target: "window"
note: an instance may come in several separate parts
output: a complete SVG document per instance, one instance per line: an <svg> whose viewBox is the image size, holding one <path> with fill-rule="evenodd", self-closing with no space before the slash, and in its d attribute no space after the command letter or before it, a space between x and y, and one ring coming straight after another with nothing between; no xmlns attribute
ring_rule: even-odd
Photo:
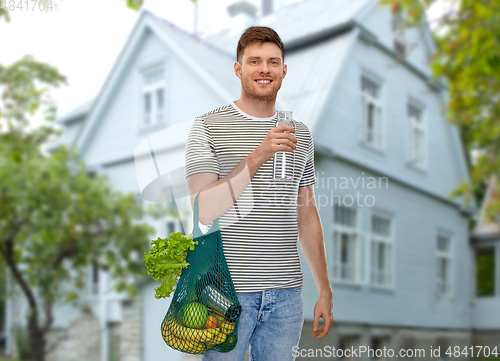
<svg viewBox="0 0 500 361"><path fill-rule="evenodd" d="M425 165L425 130L423 116L423 111L417 106L409 102L407 109L407 114L409 121L410 134L409 135L409 161L413 164L419 167L423 168Z"/></svg>
<svg viewBox="0 0 500 361"><path fill-rule="evenodd" d="M171 220L172 221L167 221L166 226L167 233L167 237L170 237L170 234L176 232L176 222Z"/></svg>
<svg viewBox="0 0 500 361"><path fill-rule="evenodd" d="M411 333L403 333L401 337L400 338L400 346L397 348L400 349L396 352L401 355L403 360L416 360L418 355L416 351L417 340L415 335Z"/></svg>
<svg viewBox="0 0 500 361"><path fill-rule="evenodd" d="M340 359L348 359L355 356L351 354L352 350L357 348L358 346L360 336L354 335L344 335L339 337L339 341L338 346L337 348L339 352L335 354L338 354ZM347 352L347 357L346 354L346 350ZM339 351L342 350L341 352Z"/></svg>
<svg viewBox="0 0 500 361"><path fill-rule="evenodd" d="M452 296L452 246L451 239L448 235L438 234L437 238L436 247L437 252L436 263L436 280L437 292L438 296Z"/></svg>
<svg viewBox="0 0 500 361"><path fill-rule="evenodd" d="M367 356L371 359L383 360L384 358L384 347L388 346L389 344L389 336L375 336L371 337L371 346L368 352Z"/></svg>
<svg viewBox="0 0 500 361"><path fill-rule="evenodd" d="M143 72L142 89L142 126L148 126L164 122L165 120L165 80L164 67L160 66Z"/></svg>
<svg viewBox="0 0 500 361"><path fill-rule="evenodd" d="M442 351L445 350L449 350L447 349L451 347L449 346L453 346L454 342L447 337L439 336L436 340L434 347L434 349L435 349L439 348L441 351L439 357L435 361L444 360L442 361L451 359L450 358L450 354Z"/></svg>
<svg viewBox="0 0 500 361"><path fill-rule="evenodd" d="M357 214L355 208L343 206L338 204L334 206L334 213L333 238L334 246L333 279L342 281L353 282L359 281L360 272L359 269L359 235L357 229Z"/></svg>
<svg viewBox="0 0 500 361"><path fill-rule="evenodd" d="M89 270L89 287L88 291L90 295L95 295L99 294L99 269L97 265L98 264L94 262L90 265Z"/></svg>
<svg viewBox="0 0 500 361"><path fill-rule="evenodd" d="M475 256L476 289L476 297L487 297L495 295L495 247L482 247L476 249Z"/></svg>
<svg viewBox="0 0 500 361"><path fill-rule="evenodd" d="M370 283L374 285L387 287L392 285L392 257L391 219L380 215L372 215L371 222L370 251Z"/></svg>
<svg viewBox="0 0 500 361"><path fill-rule="evenodd" d="M382 148L382 114L381 91L381 86L377 81L366 75L362 75L361 80L362 102L362 139L367 143L379 148Z"/></svg>
<svg viewBox="0 0 500 361"><path fill-rule="evenodd" d="M394 37L394 50L398 58L404 58L407 56L407 52L406 43L404 35L404 18L402 10L399 9L393 12L392 23L392 29Z"/></svg>
<svg viewBox="0 0 500 361"><path fill-rule="evenodd" d="M184 233L183 230L183 228L181 220L168 219L166 223L166 227L167 237L170 237L171 232L172 233L179 232Z"/></svg>

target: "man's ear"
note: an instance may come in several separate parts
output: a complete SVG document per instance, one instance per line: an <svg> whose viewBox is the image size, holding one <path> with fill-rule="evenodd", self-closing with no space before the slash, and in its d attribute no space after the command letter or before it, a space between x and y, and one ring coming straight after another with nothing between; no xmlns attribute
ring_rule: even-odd
<svg viewBox="0 0 500 361"><path fill-rule="evenodd" d="M283 69L283 77L284 79L287 73L287 64L284 64Z"/></svg>
<svg viewBox="0 0 500 361"><path fill-rule="evenodd" d="M241 64L239 62L235 62L234 65L234 71L237 77L241 80L241 73L242 69L241 68Z"/></svg>

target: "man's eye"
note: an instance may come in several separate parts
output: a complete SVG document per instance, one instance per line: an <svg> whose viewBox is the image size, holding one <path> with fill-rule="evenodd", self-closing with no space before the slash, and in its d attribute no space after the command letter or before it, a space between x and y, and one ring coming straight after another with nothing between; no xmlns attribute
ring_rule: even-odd
<svg viewBox="0 0 500 361"><path fill-rule="evenodd" d="M275 65L279 64L275 61L271 62L274 63Z"/></svg>
<svg viewBox="0 0 500 361"><path fill-rule="evenodd" d="M249 61L252 63L256 63L258 61L252 60L254 61Z"/></svg>

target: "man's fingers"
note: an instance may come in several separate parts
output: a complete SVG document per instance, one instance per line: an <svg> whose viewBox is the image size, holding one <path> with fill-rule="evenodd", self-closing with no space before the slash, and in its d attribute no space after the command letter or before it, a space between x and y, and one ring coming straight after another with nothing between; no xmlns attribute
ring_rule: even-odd
<svg viewBox="0 0 500 361"><path fill-rule="evenodd" d="M295 132L295 130L292 126L285 124L283 124L279 127L278 128L282 127L284 129L282 130L280 131L288 131Z"/></svg>
<svg viewBox="0 0 500 361"><path fill-rule="evenodd" d="M289 132L295 133L296 131L292 126L284 124L281 125L277 127L271 129L278 132L290 131Z"/></svg>
<svg viewBox="0 0 500 361"><path fill-rule="evenodd" d="M319 316L313 320L313 331L311 332L315 337L313 338L318 339L319 339L323 337L328 334L333 322L333 318L327 317L325 318L322 313ZM319 322L319 318L322 318L324 321L323 326L322 326L318 329Z"/></svg>
<svg viewBox="0 0 500 361"><path fill-rule="evenodd" d="M323 337L328 334L328 330L325 326L324 324L317 332L317 336L316 334L315 339L319 339Z"/></svg>
<svg viewBox="0 0 500 361"><path fill-rule="evenodd" d="M315 315L314 317L313 324L313 332L317 331L318 330L319 322L319 317L320 317L319 315Z"/></svg>
<svg viewBox="0 0 500 361"><path fill-rule="evenodd" d="M326 334L328 334L333 322L333 319L329 317L328 316L325 320L324 318L324 324L322 328L324 328L326 332Z"/></svg>

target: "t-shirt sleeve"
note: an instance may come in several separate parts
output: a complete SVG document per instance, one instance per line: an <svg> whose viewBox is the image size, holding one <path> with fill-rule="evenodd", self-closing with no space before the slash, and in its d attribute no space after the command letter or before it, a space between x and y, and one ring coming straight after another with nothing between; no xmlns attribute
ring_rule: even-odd
<svg viewBox="0 0 500 361"><path fill-rule="evenodd" d="M316 182L315 170L314 159L314 145L312 135L310 131L306 127L309 139L308 144L307 155L307 159L305 167L304 172L301 179L299 183L299 187L303 187L315 184Z"/></svg>
<svg viewBox="0 0 500 361"><path fill-rule="evenodd" d="M211 136L210 131L205 121L201 118L195 118L195 119L188 135L185 148L185 156L186 178L197 173L213 173L220 174L219 162L215 150L213 140Z"/></svg>

